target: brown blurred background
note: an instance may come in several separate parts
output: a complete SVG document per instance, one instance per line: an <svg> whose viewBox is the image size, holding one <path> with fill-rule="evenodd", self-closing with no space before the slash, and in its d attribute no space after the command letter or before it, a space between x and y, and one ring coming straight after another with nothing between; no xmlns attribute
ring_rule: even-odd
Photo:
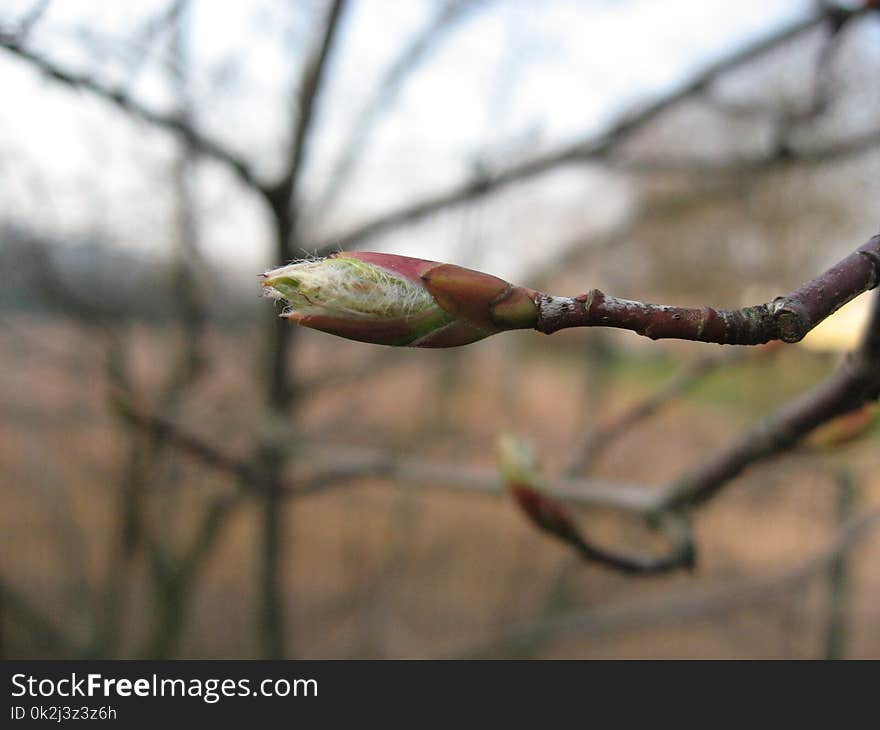
<svg viewBox="0 0 880 730"><path fill-rule="evenodd" d="M248 3L234 10L207 2L7 2L0 16L0 81L6 90L0 123L0 648L3 657L369 658L380 657L880 657L880 536L873 532L834 550L842 525L880 501L876 429L870 424L846 444L812 443L746 472L694 515L697 567L658 577L631 577L588 563L531 526L495 485L495 438L509 430L532 443L550 475L616 484L665 485L828 373L857 341L869 295L862 296L797 346L743 350L680 342L657 343L618 331L515 332L449 352L394 349L349 342L287 325L258 293L258 272L336 244L451 261L564 295L596 287L631 299L732 308L769 300L815 275L876 233L880 182L880 15L869 3L755 2L499 2L474 0ZM637 520L599 507L577 512L591 535L610 545L657 549L656 537ZM665 389L651 412L618 429L616 419Z"/></svg>

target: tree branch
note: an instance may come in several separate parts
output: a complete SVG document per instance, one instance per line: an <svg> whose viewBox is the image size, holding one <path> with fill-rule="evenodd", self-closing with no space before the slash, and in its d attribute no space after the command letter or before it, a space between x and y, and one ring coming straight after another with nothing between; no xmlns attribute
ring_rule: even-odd
<svg viewBox="0 0 880 730"><path fill-rule="evenodd" d="M15 623L30 633L35 646L52 653L53 658L70 654L74 649L74 643L47 617L41 614L31 603L15 590L4 580L0 578L0 621L4 618L3 613L7 614L10 621Z"/></svg>
<svg viewBox="0 0 880 730"><path fill-rule="evenodd" d="M566 471L569 477L589 471L593 463L604 450L624 433L643 421L651 417L671 401L696 387L707 375L739 358L707 356L685 366L675 373L669 381L629 408L621 414L588 432L580 445L576 450L576 457Z"/></svg>
<svg viewBox="0 0 880 730"><path fill-rule="evenodd" d="M386 478L426 487L436 487L481 495L504 496L496 469L456 465L428 460L403 458L391 452L344 448L337 444L329 445L309 442L301 445L314 464L313 470L294 479L279 479L275 487L287 497L306 497L324 491L339 483L372 478ZM663 490L637 485L606 482L594 480L564 480L554 487L554 495L563 501L586 506L601 506L647 515L662 509ZM251 483L255 481L247 459L231 455L164 418L128 404L124 408L123 415L141 428L161 435L167 441L211 468Z"/></svg>
<svg viewBox="0 0 880 730"><path fill-rule="evenodd" d="M295 217L296 205L292 198L296 195L299 176L303 166L308 139L312 124L316 102L329 54L345 4L345 0L333 0L327 15L320 38L304 65L298 86L296 109L289 148L287 165L280 179L266 191L269 202L278 217L290 215L292 205ZM287 261L293 256L289 240L279 238L278 243L283 250L278 251L280 259ZM294 230L296 221L292 221L289 226L288 236Z"/></svg>
<svg viewBox="0 0 880 730"><path fill-rule="evenodd" d="M549 334L568 327L605 326L630 330L653 339L672 338L733 345L754 345L776 340L792 343L801 340L812 328L849 301L880 284L880 235L874 237L822 274L789 294L767 303L735 310L717 310L711 307L687 308L638 302L610 296L597 289L571 299L538 293L535 298L538 310L537 330Z"/></svg>
<svg viewBox="0 0 880 730"><path fill-rule="evenodd" d="M16 38L0 32L0 46L54 80L73 89L86 91L114 105L134 118L178 135L202 155L221 163L233 172L241 182L253 190L264 192L264 186L256 177L249 164L232 151L216 141L209 139L176 114L165 114L145 107L121 89L115 89L105 85L88 75L65 70L48 59L25 48Z"/></svg>
<svg viewBox="0 0 880 730"><path fill-rule="evenodd" d="M745 433L742 437L672 485L663 503L666 507L675 508L696 505L708 499L753 463L779 454L789 449L820 425L856 409L880 396L880 296L875 296L873 313L859 349L850 355L832 376L767 419Z"/></svg>
<svg viewBox="0 0 880 730"><path fill-rule="evenodd" d="M636 131L674 106L702 92L720 76L757 58L821 25L827 20L828 11L821 10L811 16L793 23L737 50L725 57L711 64L670 92L638 110L624 115L598 135L592 136L493 173L484 173L442 192L384 213L316 246L318 255L326 255L336 250L355 247L373 236L404 224L414 222L439 211L486 195L513 183L535 177L559 166L603 158L615 147ZM854 18L866 12L865 8L842 10L848 18Z"/></svg>
<svg viewBox="0 0 880 730"><path fill-rule="evenodd" d="M854 134L848 138L813 147L794 147L786 142L759 156L717 160L688 158L668 159L659 158L649 159L627 159L610 157L607 163L623 171L644 174L671 174L745 176L796 164L817 165L862 154L880 146L880 128Z"/></svg>
<svg viewBox="0 0 880 730"><path fill-rule="evenodd" d="M580 534L574 542L574 547L583 559L589 562L596 562L622 572L630 574L656 574L669 572L682 568L693 568L697 556L689 521L679 512L670 511L658 515L656 519L657 526L665 535L669 543L668 553L660 555L613 550L600 546L588 541Z"/></svg>
<svg viewBox="0 0 880 730"><path fill-rule="evenodd" d="M334 201L346 184L369 135L375 126L383 110L392 105L406 77L448 33L465 12L475 5L474 0L444 0L426 26L410 42L406 44L382 77L367 102L357 115L353 124L341 146L341 151L329 174L328 182L315 207L321 211Z"/></svg>
<svg viewBox="0 0 880 730"><path fill-rule="evenodd" d="M769 600L804 586L813 578L826 572L835 559L844 554L869 535L880 525L880 510L875 510L862 516L851 519L837 534L830 544L813 557L795 566L760 577L734 583L693 588L647 600L642 598L632 601L600 606L548 619L523 622L508 629L500 639L481 649L465 652L469 656L498 653L499 645L513 646L538 636L552 635L555 639L595 636L649 626L680 623L728 613Z"/></svg>

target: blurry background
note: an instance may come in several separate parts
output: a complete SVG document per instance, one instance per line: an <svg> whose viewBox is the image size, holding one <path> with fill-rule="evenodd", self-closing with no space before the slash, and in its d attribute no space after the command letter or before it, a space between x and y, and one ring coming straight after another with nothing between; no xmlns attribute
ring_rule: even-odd
<svg viewBox="0 0 880 730"><path fill-rule="evenodd" d="M738 308L789 291L877 233L880 183L880 15L863 2L824 5L800 0L551 0L545 3L472 0L211 3L6 0L0 20L0 445L0 650L3 656L200 657L875 657L880 655L880 539L872 534L828 564L815 562L845 520L880 499L876 432L833 448L816 444L747 472L695 516L698 564L694 572L635 579L586 563L531 527L494 486L494 438L507 428L532 442L552 474L627 484L664 485L829 372L857 339L867 297L861 297L799 346L743 351L689 343L653 343L630 333L598 330L507 334L452 351L408 351L348 342L278 322L273 303L258 298L258 272L309 253L356 247L455 262L563 295L598 287L622 297ZM592 535L616 545L655 546L639 522L597 509L581 514ZM625 428L614 424L659 391L664 394Z"/></svg>

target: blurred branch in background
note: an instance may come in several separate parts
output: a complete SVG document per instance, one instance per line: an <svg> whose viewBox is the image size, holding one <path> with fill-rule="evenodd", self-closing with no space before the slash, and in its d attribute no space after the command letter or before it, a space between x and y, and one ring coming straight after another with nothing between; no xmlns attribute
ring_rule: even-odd
<svg viewBox="0 0 880 730"><path fill-rule="evenodd" d="M824 659L845 659L847 644L847 624L851 608L851 577L847 557L847 551L841 551L834 557L829 566L828 585L828 617L825 641ZM835 474L837 491L836 498L836 518L843 530L852 519L855 505L858 495L858 490L852 474L845 466L837 470Z"/></svg>
<svg viewBox="0 0 880 730"><path fill-rule="evenodd" d="M691 472L683 476L670 490L667 502L672 507L694 505L711 497L730 480L754 463L779 454L793 447L797 442L819 426L837 417L855 410L880 397L880 295L875 293L873 297L872 314L865 326L861 344L829 378L801 397L797 398L753 428Z"/></svg>
<svg viewBox="0 0 880 730"><path fill-rule="evenodd" d="M303 66L296 90L296 104L291 117L293 121L287 154L287 166L280 179L268 190L268 198L275 220L275 256L282 261L289 260L298 249L302 232L300 227L301 203L298 183L313 123L314 112L330 51L346 4L341 0L333 0L314 45ZM265 493L263 507L261 579L262 618L259 635L262 654L268 658L281 658L286 654L285 615L281 583L283 567L281 563L284 506L279 491L274 487L284 469L287 449L284 442L272 436L270 427L270 435L259 447L253 468L269 486ZM294 332L270 310L266 376L265 404L268 423L280 423L289 417L295 394L290 371L290 361Z"/></svg>
<svg viewBox="0 0 880 730"><path fill-rule="evenodd" d="M49 652L56 656L70 656L72 652L72 647L65 633L44 616L39 609L3 581L0 581L0 619L8 620L10 625L24 628L36 647Z"/></svg>
<svg viewBox="0 0 880 730"><path fill-rule="evenodd" d="M68 71L22 46L19 38L6 31L0 33L0 46L37 69L51 79L78 90L86 91L110 102L135 119L180 135L203 154L225 165L248 187L262 191L262 187L248 165L233 152L222 145L204 136L177 115L167 115L150 109L128 95L125 90L107 87L88 75Z"/></svg>
<svg viewBox="0 0 880 730"><path fill-rule="evenodd" d="M342 193L358 160L364 153L370 137L380 118L388 113L406 80L448 35L452 33L459 22L471 11L487 4L487 0L441 0L435 12L423 29L405 44L379 80L367 101L356 116L331 170L324 190L314 206L316 216L321 217Z"/></svg>
<svg viewBox="0 0 880 730"><path fill-rule="evenodd" d="M613 150L636 132L676 105L706 91L717 78L758 58L828 21L828 12L821 8L815 15L788 25L754 42L711 64L672 91L634 111L625 114L601 132L574 143L494 172L487 172L448 190L402 206L378 216L317 246L317 255L324 255L339 249L343 250L362 245L366 240L406 223L414 222L439 211L495 192L508 185L535 177L561 166L608 160ZM835 18L853 19L867 12L866 8L835 9Z"/></svg>
<svg viewBox="0 0 880 730"><path fill-rule="evenodd" d="M704 378L720 367L726 367L742 360L744 352L738 351L730 355L712 355L703 357L680 368L668 382L615 418L589 429L581 444L574 449L575 457L566 472L567 476L574 477L580 474L589 474L593 469L593 465L607 447L641 422L653 416L664 407L700 384Z"/></svg>
<svg viewBox="0 0 880 730"><path fill-rule="evenodd" d="M667 594L655 599L640 599L634 602L606 605L540 621L534 621L511 627L503 636L488 646L475 649L466 649L452 656L492 656L506 653L529 641L552 635L554 642L662 625L678 624L730 613L801 589L817 576L825 574L834 561L842 557L880 525L880 510L875 510L850 520L841 528L832 542L818 554L795 566L755 579L751 579L733 584L703 586Z"/></svg>
<svg viewBox="0 0 880 730"><path fill-rule="evenodd" d="M171 290L181 333L179 352L172 354L155 407L172 419L184 406L182 401L204 372L205 358L202 352L207 316L201 281L195 272L205 268L199 245L199 229L195 166L197 154L193 143L184 137L172 163L174 194L171 238L175 242L173 258L170 264ZM164 543L152 534L145 512L145 491L160 472L164 482L173 485L176 480L174 471L162 466L169 444L162 433L152 433L147 440L139 429L130 429L131 438L128 468L124 473L119 523L122 527L119 546L109 567L101 612L97 623L92 656L105 656L119 652L121 628L126 616L132 564L143 547L147 547L147 561L155 565L158 550L166 550ZM176 99L177 115L183 124L190 125L193 114L189 76L190 65L186 43L189 12L189 0L175 0L151 27L150 37L155 38L167 27L173 62L171 66L171 83ZM155 630L163 636L168 652L173 648L178 638L167 615L181 610L179 603L162 600L169 592L162 574L154 572L153 596L164 611ZM111 382L117 393L136 392L137 388L129 375L124 353L118 349L112 356L118 363L110 369ZM173 492L171 504L166 505L167 512L174 513ZM117 409L122 404L117 394ZM157 656L167 656L167 652L159 652Z"/></svg>

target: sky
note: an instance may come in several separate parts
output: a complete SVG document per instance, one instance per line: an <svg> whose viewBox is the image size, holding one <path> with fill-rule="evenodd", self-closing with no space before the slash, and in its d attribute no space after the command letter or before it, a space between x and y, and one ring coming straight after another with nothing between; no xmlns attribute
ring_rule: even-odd
<svg viewBox="0 0 880 730"><path fill-rule="evenodd" d="M467 14L409 78L373 135L369 151L341 198L320 223L321 234L342 230L361 219L468 177L479 160L492 164L511 155L527 156L594 132L627 109L666 91L717 57L812 10L810 0L486 0ZM60 87L0 51L0 81L6 101L0 110L0 216L64 235L105 235L122 245L165 251L173 244L170 210L174 200L167 181L175 147L168 135L134 123L109 105ZM190 21L194 92L200 127L254 161L258 170L270 176L278 171L279 144L290 124L290 86L305 49L319 3L196 1ZM307 169L307 197L316 198L354 117L400 46L425 24L435 5L418 0L356 0L345 17L322 97ZM512 262L472 244L528 224L539 234L559 225L612 219L626 203L626 193L607 178L579 169L547 178L529 192L541 213L506 210L502 216L487 203L479 220L454 217L428 229L410 229L376 242L374 247L495 268L500 275L514 274ZM71 68L86 69L111 85L133 77L117 39L131 39L132 28L167 4L144 0L69 0L53 2L30 42L34 48ZM198 178L203 247L211 258L251 271L272 265L268 221L260 202L217 165L204 165ZM167 110L173 99L158 56L152 56L134 76L133 91L148 106ZM32 2L4 0L0 23L21 15ZM99 59L82 51L84 37L104 39L106 51Z"/></svg>

